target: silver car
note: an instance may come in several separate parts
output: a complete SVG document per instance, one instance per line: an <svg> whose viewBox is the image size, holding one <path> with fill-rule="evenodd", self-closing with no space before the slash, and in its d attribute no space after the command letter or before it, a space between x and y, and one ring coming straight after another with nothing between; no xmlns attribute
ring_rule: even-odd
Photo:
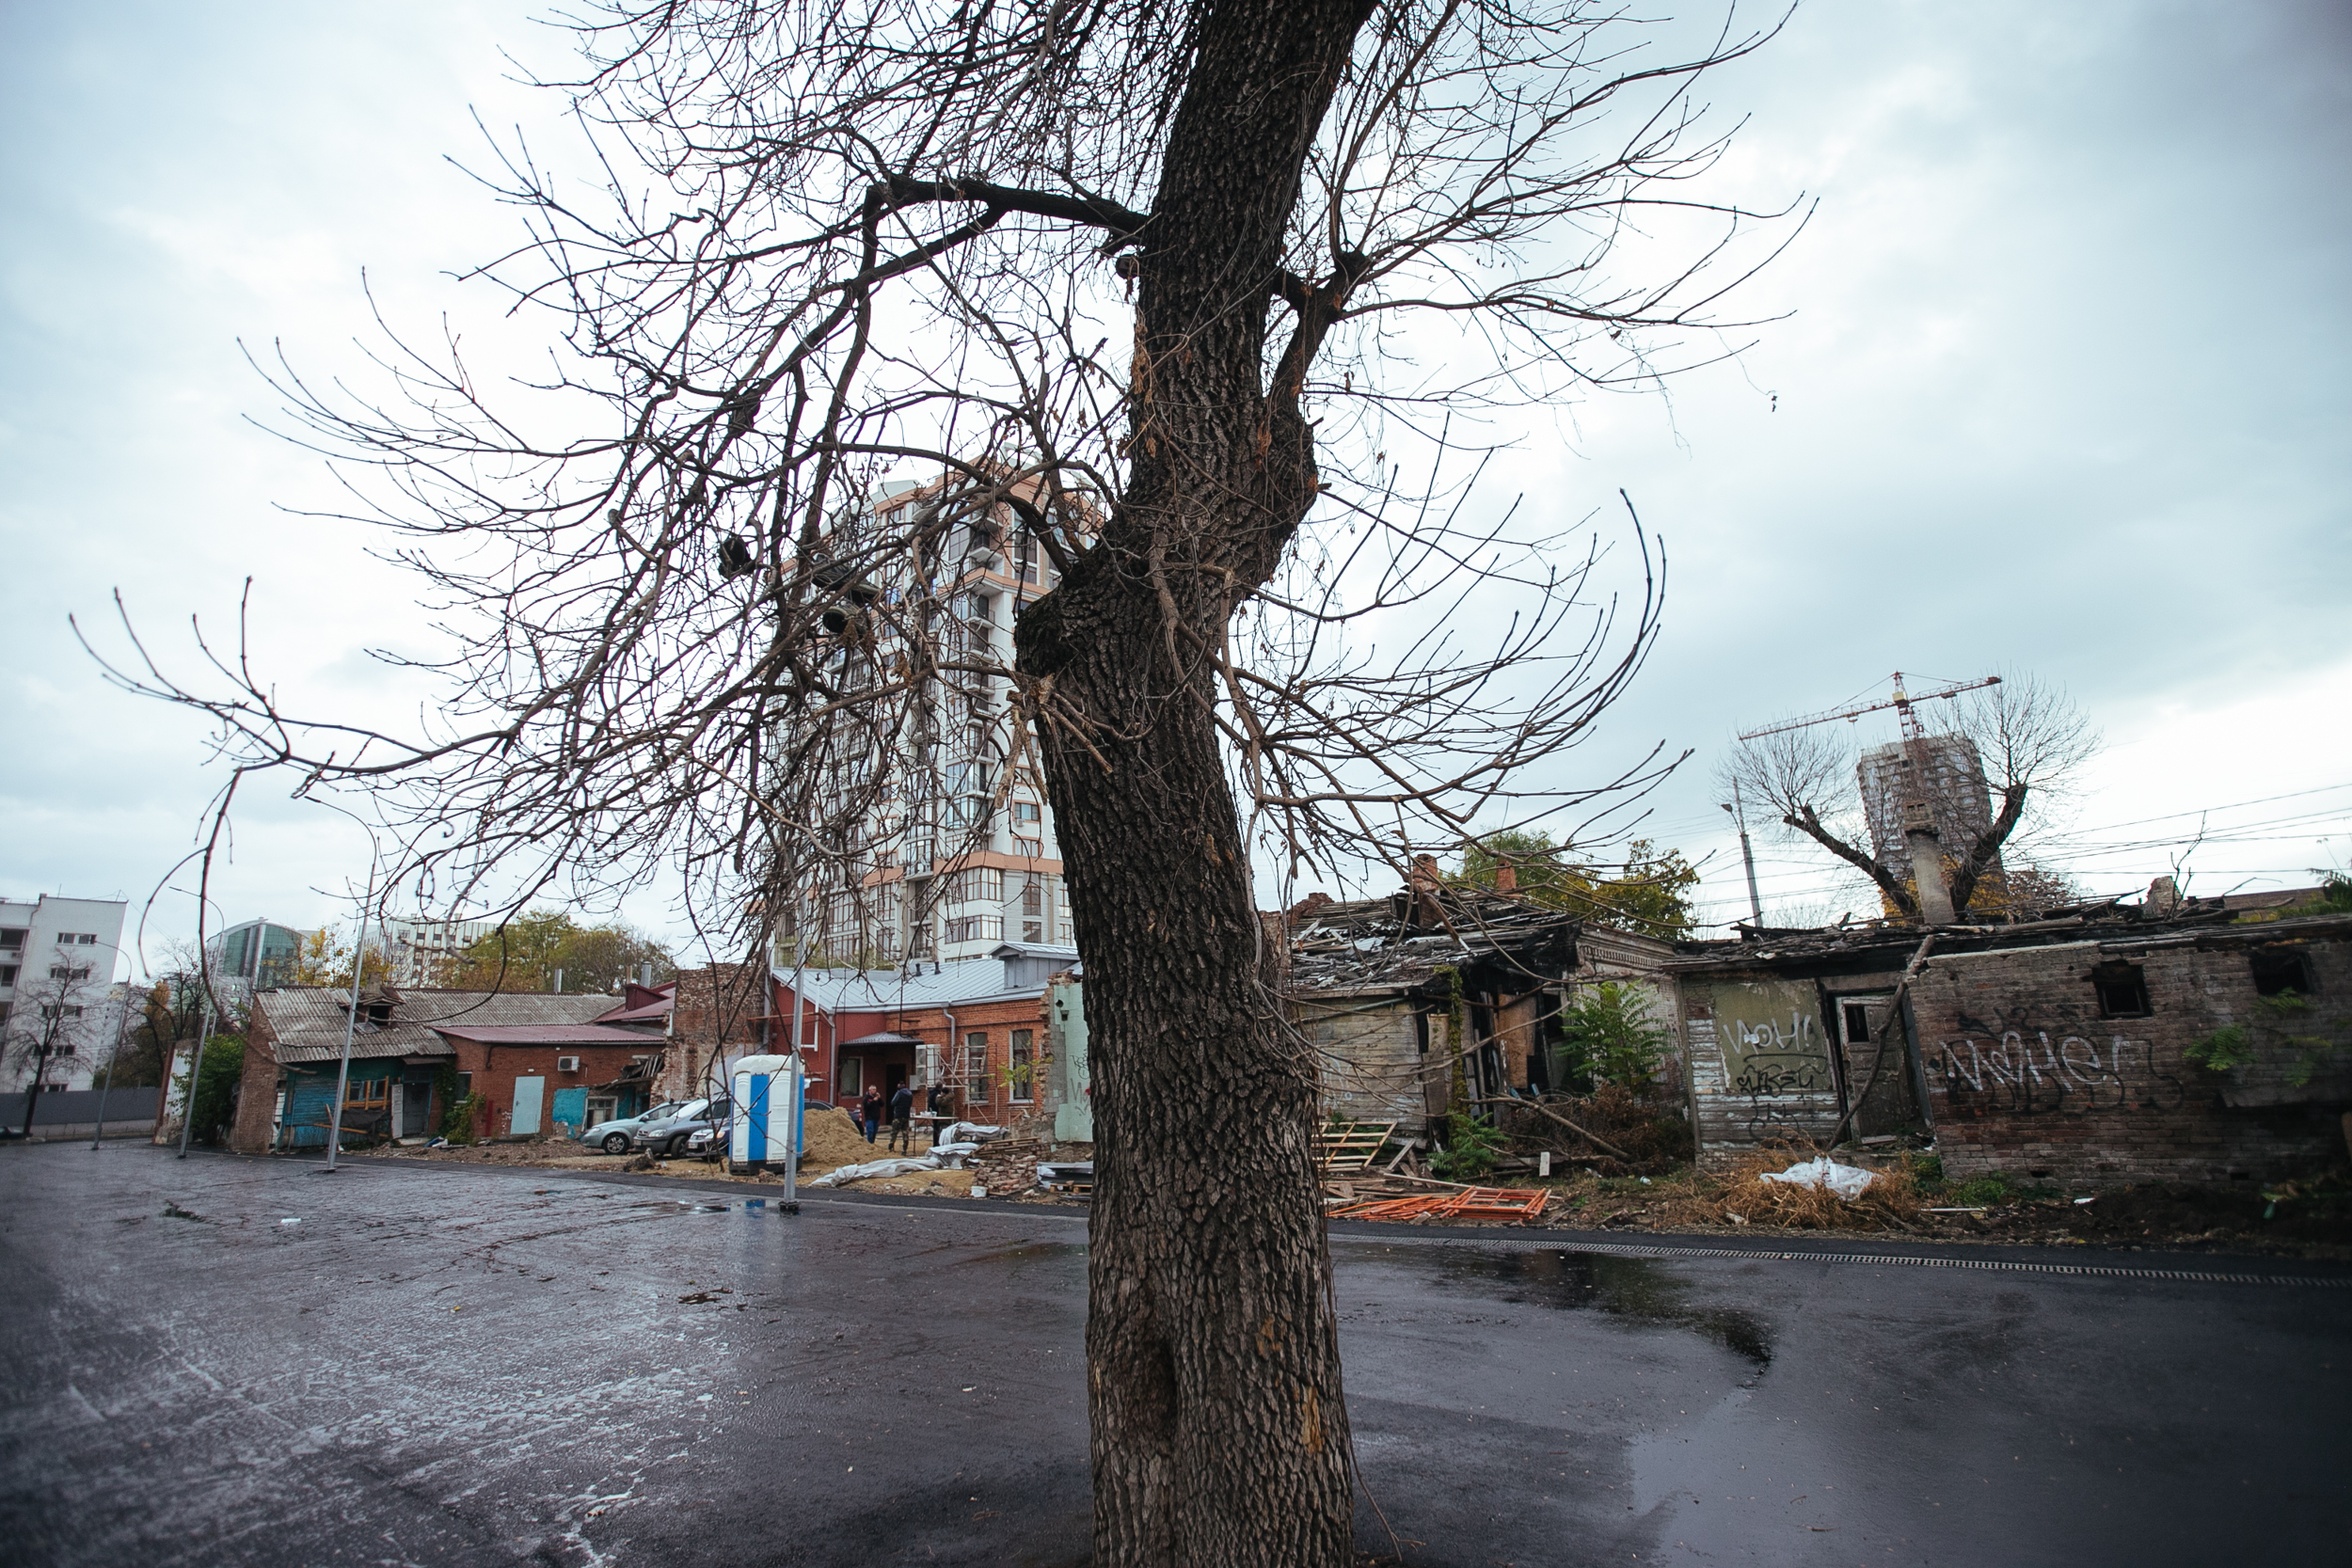
<svg viewBox="0 0 2352 1568"><path fill-rule="evenodd" d="M724 1097L716 1100L697 1099L669 1107L670 1114L660 1118L646 1117L632 1134L637 1147L666 1157L683 1154L693 1132L707 1128L723 1127L731 1114L731 1102Z"/></svg>
<svg viewBox="0 0 2352 1568"><path fill-rule="evenodd" d="M638 1142L641 1131L646 1124L670 1117L690 1102L671 1101L657 1105L634 1117L607 1120L582 1129L578 1139L589 1147L600 1148L608 1154L625 1154Z"/></svg>

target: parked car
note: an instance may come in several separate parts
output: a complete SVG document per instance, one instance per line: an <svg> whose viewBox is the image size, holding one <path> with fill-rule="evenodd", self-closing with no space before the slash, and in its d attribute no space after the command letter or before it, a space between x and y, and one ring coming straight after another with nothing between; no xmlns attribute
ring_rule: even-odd
<svg viewBox="0 0 2352 1568"><path fill-rule="evenodd" d="M685 1151L691 1137L697 1130L723 1128L732 1111L729 1100L723 1097L716 1100L698 1099L675 1106L669 1116L657 1119L649 1118L632 1132L636 1146L662 1156L675 1156Z"/></svg>
<svg viewBox="0 0 2352 1568"><path fill-rule="evenodd" d="M672 1101L653 1106L644 1112L630 1117L611 1119L582 1128L578 1140L610 1154L626 1153L637 1143L640 1131L645 1124L672 1117L689 1102Z"/></svg>
<svg viewBox="0 0 2352 1568"><path fill-rule="evenodd" d="M687 1155L708 1162L717 1160L727 1152L730 1141L730 1114L722 1113L710 1124L691 1132L686 1147ZM811 1100L803 1100L803 1128L806 1116L836 1107L827 1102Z"/></svg>

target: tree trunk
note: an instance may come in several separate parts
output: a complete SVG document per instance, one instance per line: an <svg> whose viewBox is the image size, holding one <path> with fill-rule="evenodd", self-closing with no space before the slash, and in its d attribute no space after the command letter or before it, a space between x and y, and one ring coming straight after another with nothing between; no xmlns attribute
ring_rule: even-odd
<svg viewBox="0 0 2352 1568"><path fill-rule="evenodd" d="M1317 1079L1312 1055L1291 1039L1266 985L1248 867L1214 721L1216 651L1238 601L1268 578L1318 491L1310 434L1296 403L1300 378L1328 320L1303 311L1268 386L1267 325L1306 156L1370 7L1362 0L1280 4L1218 5L1203 19L1140 261L1127 488L1092 550L1017 627L1021 667L1079 727L1047 719L1040 733L1079 946L1092 958L1086 984L1096 1140L1088 1338L1097 1568L1292 1568L1345 1563L1352 1551L1351 1468L1326 1243L1311 1149Z"/></svg>

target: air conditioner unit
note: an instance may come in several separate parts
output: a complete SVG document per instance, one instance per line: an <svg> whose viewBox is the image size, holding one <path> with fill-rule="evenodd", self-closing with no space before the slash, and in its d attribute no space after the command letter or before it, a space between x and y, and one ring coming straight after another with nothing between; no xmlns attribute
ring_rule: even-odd
<svg viewBox="0 0 2352 1568"><path fill-rule="evenodd" d="M577 1056L559 1056L556 1063L557 1070L563 1073L575 1073L580 1070L580 1059Z"/></svg>

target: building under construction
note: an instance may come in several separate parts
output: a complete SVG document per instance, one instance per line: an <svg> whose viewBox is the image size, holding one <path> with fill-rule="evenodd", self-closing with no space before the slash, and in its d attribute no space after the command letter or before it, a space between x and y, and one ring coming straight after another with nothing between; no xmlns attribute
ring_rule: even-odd
<svg viewBox="0 0 2352 1568"><path fill-rule="evenodd" d="M1931 808L1935 833L1947 855L1964 855L1991 827L1993 816L1990 790L1976 744L1963 736L1941 735L1875 746L1861 752L1856 773L1875 860L1898 879L1908 878L1914 869L1906 833L1906 804L1924 800ZM1911 754L1917 752L1925 778L1914 781ZM2001 868L1996 858L1984 879L1996 883Z"/></svg>

